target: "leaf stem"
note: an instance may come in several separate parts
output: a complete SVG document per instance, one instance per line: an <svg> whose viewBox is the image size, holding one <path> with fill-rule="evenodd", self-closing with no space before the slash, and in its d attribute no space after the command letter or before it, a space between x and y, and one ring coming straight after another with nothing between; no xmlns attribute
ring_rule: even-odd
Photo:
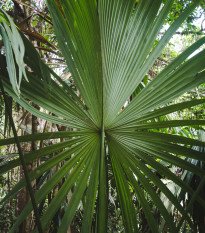
<svg viewBox="0 0 205 233"><path fill-rule="evenodd" d="M104 127L102 123L101 132L101 142L100 161L99 179L99 183L98 204L98 211L97 228L97 232L102 233L106 232L107 230L107 200L106 195L107 197L106 191L107 187L106 186L106 174L105 155L105 144L104 146L105 140L105 136Z"/></svg>
<svg viewBox="0 0 205 233"><path fill-rule="evenodd" d="M30 196L34 211L35 219L36 217L36 222L38 229L39 233L43 233L43 232L40 220L38 209L34 196L30 180L28 172L25 161L24 159L22 150L20 144L17 134L17 132L14 123L9 106L8 104L6 95L4 89L1 79L0 78L0 83L1 89L5 103L5 108L8 114L10 123L11 125L12 130L14 135L15 141L16 142L19 154L19 158L21 162L23 169L27 185L27 186Z"/></svg>

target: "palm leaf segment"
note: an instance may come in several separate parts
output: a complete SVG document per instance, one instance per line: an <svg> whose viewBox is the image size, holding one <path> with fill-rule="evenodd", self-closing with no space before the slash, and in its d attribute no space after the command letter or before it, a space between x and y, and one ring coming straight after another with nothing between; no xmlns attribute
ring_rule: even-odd
<svg viewBox="0 0 205 233"><path fill-rule="evenodd" d="M186 212L176 198L157 176L155 171L171 180L191 195L195 192L184 182L159 161L163 161L190 171L200 176L204 176L205 172L180 157L189 157L204 161L204 153L190 150L190 145L204 146L204 143L179 136L166 134L158 132L159 128L175 127L187 125L204 125L204 120L186 121L160 121L153 123L152 119L192 106L204 103L204 99L169 106L165 105L183 93L203 83L205 79L205 50L188 59L193 52L205 43L205 37L199 40L184 52L155 77L122 111L122 107L140 83L175 31L200 1L196 1L192 6L184 10L184 13L171 25L153 50L153 45L157 36L172 5L173 1L168 1L164 4L158 0L142 0L137 3L133 0L101 0L97 2L93 0L83 1L62 1L48 0L47 2L53 21L58 41L83 102L59 77L40 61L38 54L23 35L22 37L26 50L24 61L34 72L27 72L28 82L23 80L21 86L21 94L19 98L8 81L6 70L1 75L5 90L18 102L31 113L49 121L77 129L77 131L71 131L31 135L26 137L19 137L19 141L38 140L53 138L73 138L24 155L26 162L45 156L53 152L65 149L56 156L48 160L29 174L32 181L62 161L66 161L62 167L35 193L36 202L40 203L45 197L59 182L63 177L68 176L57 194L42 216L42 224L44 231L75 183L73 195L67 207L58 232L66 232L73 218L82 198L85 198L82 232L90 232L94 220L96 222L97 232L107 232L108 200L108 163L111 163L111 173L114 178L120 204L124 226L126 232L138 232L139 217L135 210L131 197L130 188L134 190L135 195L142 208L152 233L160 231L144 194L145 191L150 196L164 219L171 233L179 230L159 197L153 189L153 184L161 190L175 207L183 216ZM24 209L11 230L12 233L32 210L32 206L30 202ZM27 184L23 178L4 199L4 202ZM21 164L20 161L17 159L2 166L2 173ZM29 105L25 98L30 100L54 115L41 112ZM14 143L13 139L1 140L0 144L7 144ZM190 217L186 214L186 219L190 226L194 228ZM205 206L204 200L198 198L199 202ZM5 62L1 55L1 62Z"/></svg>

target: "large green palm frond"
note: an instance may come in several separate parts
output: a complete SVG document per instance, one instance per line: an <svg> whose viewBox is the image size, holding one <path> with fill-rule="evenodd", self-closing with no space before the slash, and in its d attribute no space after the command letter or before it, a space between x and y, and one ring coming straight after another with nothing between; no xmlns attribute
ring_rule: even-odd
<svg viewBox="0 0 205 233"><path fill-rule="evenodd" d="M177 226L173 218L156 192L156 187L166 196L194 230L192 219L175 196L160 179L158 174L172 181L186 192L194 196L194 190L170 170L166 164L174 165L194 173L200 176L204 176L205 172L183 158L190 158L205 161L204 153L192 150L191 146L205 146L205 143L180 136L162 133L159 129L174 127L198 125L205 125L205 120L151 121L167 114L196 105L205 103L205 99L195 100L173 105L166 105L185 92L194 88L205 81L205 51L203 50L190 58L191 54L205 43L204 37L195 43L172 62L143 89L133 99L123 110L123 106L138 86L169 40L179 27L183 21L195 8L200 1L197 1L187 8L165 33L154 48L153 45L174 1L167 1L163 4L158 0L142 0L138 3L134 0L109 0L65 1L47 0L59 44L80 95L78 96L52 71L41 61L36 51L25 37L21 35L26 49L24 61L32 71L26 73L29 82L22 80L20 98L12 87L6 68L6 61L3 55L0 55L2 67L0 76L7 93L26 109L35 115L51 122L76 129L76 131L45 133L19 137L20 142L58 138L66 138L65 141L25 154L25 161L27 162L42 158L56 151L62 151L54 157L47 160L29 174L31 181L41 176L58 164L64 161L63 166L44 184L34 194L38 205L58 183L64 178L64 182L59 191L41 217L42 226L44 231L65 201L68 193L72 188L73 194L66 208L58 232L66 232L71 223L82 199L84 204L83 209L82 232L91 232L92 225L96 225L96 232L107 232L109 190L108 185L110 179L114 180L115 187L117 191L125 232L139 232L139 215L133 202L132 190L143 211L152 232L160 232L152 209L144 195L145 191L151 199L165 221L170 232L178 232ZM32 210L32 205L29 201L9 232L14 232ZM6 201L27 185L23 178L6 196L2 202ZM18 158L0 166L3 173L21 164ZM13 144L15 139L0 140L0 145ZM27 100L31 101L48 112L40 111L31 106ZM198 196L198 202L205 207L205 201ZM107 174L111 172L111 179Z"/></svg>

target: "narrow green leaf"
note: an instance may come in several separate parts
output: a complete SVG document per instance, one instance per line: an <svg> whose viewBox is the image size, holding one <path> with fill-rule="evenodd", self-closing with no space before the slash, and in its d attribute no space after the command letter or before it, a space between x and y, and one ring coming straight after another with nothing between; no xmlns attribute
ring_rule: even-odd
<svg viewBox="0 0 205 233"><path fill-rule="evenodd" d="M93 220L93 214L96 198L98 185L99 179L99 162L98 157L95 158L97 158L92 168L92 171L89 182L88 190L86 194L86 202L84 208L84 213L82 227L81 232L84 233L91 232L92 218ZM100 153L99 151L98 154Z"/></svg>
<svg viewBox="0 0 205 233"><path fill-rule="evenodd" d="M92 140L92 143L88 144L86 148L78 153L64 164L62 168L60 169L49 179L47 181L40 190L35 193L35 197L36 201L37 204L41 202L45 197L59 182L63 177L69 174L69 177L64 184L64 190L63 188L61 192L63 192L65 196L66 195L65 188L67 192L68 192L77 178L79 174L84 166L84 162L85 162L89 155L89 152L92 147L93 143L96 140ZM32 210L32 206L30 201L26 206L21 213L13 226L9 232L9 233L13 233L15 232L17 227L19 226ZM48 222L50 217L52 218L52 215L55 214L55 210L59 207L56 205L55 207L49 215L50 216L47 220L46 222L42 222L44 227L44 229ZM64 196L59 199L59 203L61 203L64 198ZM70 171L74 166L76 166L75 167L70 174L69 173Z"/></svg>
<svg viewBox="0 0 205 233"><path fill-rule="evenodd" d="M125 231L128 232L138 232L137 224L136 222L137 220L135 211L131 198L129 187L125 177L125 175L123 171L122 166L119 162L116 157L116 155L113 149L113 145L109 145L111 160L112 168L113 170L116 183L117 190L118 192L121 210L122 211L123 221L125 227Z"/></svg>
<svg viewBox="0 0 205 233"><path fill-rule="evenodd" d="M100 145L96 144L92 151L91 152L90 157L87 161L83 172L78 180L72 196L70 202L69 200L68 206L64 215L62 221L61 225L58 231L58 233L62 233L66 232L68 228L71 223L74 216L77 208L87 185L89 177L91 180L90 173L91 169L95 169L94 165L98 164L99 164L98 157L100 149ZM87 201L92 205L88 208L92 211L90 213L89 211L90 219L88 223L89 224L90 221L90 224L91 224L93 208L94 208L94 203L96 196L91 195L93 196L88 196L87 198L93 198L91 199L87 199ZM87 226L89 230L88 232L90 231L89 226L90 225L88 225Z"/></svg>

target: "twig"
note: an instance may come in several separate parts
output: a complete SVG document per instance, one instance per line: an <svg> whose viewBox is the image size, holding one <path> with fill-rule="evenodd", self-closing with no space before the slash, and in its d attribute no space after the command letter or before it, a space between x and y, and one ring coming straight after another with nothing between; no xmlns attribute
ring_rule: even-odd
<svg viewBox="0 0 205 233"><path fill-rule="evenodd" d="M55 60L59 61L64 62L64 60L56 58L41 58L41 60Z"/></svg>
<svg viewBox="0 0 205 233"><path fill-rule="evenodd" d="M48 19L50 24L52 24L51 19L50 17L36 9L36 8L29 5L21 1L17 0L12 0L15 2L21 5L27 6L28 7L35 11L44 17Z"/></svg>
<svg viewBox="0 0 205 233"><path fill-rule="evenodd" d="M64 63L53 63L49 62L45 64L50 65L55 65L68 66Z"/></svg>
<svg viewBox="0 0 205 233"><path fill-rule="evenodd" d="M44 50L55 54L61 57L64 57L62 55L56 52L51 49L46 48L37 46L34 47L40 50Z"/></svg>

